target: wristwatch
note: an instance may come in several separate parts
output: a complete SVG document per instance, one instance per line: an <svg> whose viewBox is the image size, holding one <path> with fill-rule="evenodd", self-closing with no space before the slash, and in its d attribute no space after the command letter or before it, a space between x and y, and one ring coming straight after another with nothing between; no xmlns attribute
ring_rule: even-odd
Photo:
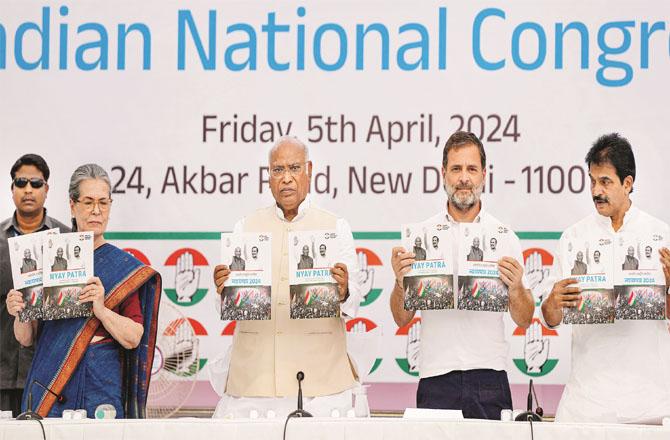
<svg viewBox="0 0 670 440"><path fill-rule="evenodd" d="M350 295L348 287L347 286L347 290L345 294L345 297L341 300L340 301L341 304L345 302L346 302Z"/></svg>

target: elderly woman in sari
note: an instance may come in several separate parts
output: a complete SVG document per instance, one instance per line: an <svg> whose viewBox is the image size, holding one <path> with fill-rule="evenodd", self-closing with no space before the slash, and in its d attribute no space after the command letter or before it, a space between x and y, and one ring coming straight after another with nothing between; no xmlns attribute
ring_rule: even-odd
<svg viewBox="0 0 670 440"><path fill-rule="evenodd" d="M23 408L33 410L42 416L59 417L65 409L86 409L90 418L99 404L113 404L118 418L140 418L145 416L146 400L154 352L161 280L159 274L127 253L106 242L103 235L107 227L112 203L109 176L99 165L87 164L75 169L70 181L69 194L74 231L92 231L94 235L94 275L81 290L79 301L92 303L93 316L88 318L74 318L49 321L22 323L15 319L14 332L18 342L27 347L36 342L36 349L23 396ZM15 317L25 306L20 293L12 290L7 298L7 309ZM36 381L45 384L55 393L66 397L62 403L53 395L36 386L30 386ZM32 388L32 408L28 408L28 395Z"/></svg>

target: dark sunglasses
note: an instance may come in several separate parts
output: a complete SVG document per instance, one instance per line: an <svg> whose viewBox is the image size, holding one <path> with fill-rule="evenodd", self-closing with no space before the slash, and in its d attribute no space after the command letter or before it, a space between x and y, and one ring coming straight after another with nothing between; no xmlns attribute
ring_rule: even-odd
<svg viewBox="0 0 670 440"><path fill-rule="evenodd" d="M13 180L14 185L19 188L25 188L30 182L31 187L35 189L41 188L46 182L40 178L30 178L30 179L23 177L18 177Z"/></svg>

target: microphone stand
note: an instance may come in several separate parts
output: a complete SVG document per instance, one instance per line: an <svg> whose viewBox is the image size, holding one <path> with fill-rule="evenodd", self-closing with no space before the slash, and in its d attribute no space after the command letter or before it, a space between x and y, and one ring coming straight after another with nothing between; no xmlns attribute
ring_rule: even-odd
<svg viewBox="0 0 670 440"><path fill-rule="evenodd" d="M311 414L303 409L303 404L301 384L302 380L304 380L304 373L301 371L299 371L296 376L298 383L297 409L289 414L287 418L298 417L313 417Z"/></svg>
<svg viewBox="0 0 670 440"><path fill-rule="evenodd" d="M291 418L313 417L311 414L303 409L302 391L301 387L301 383L305 376L303 371L299 371L296 376L298 384L297 409L290 413L287 417L284 425L283 436L283 440L287 439L286 438L286 431L288 423Z"/></svg>
<svg viewBox="0 0 670 440"><path fill-rule="evenodd" d="M535 412L532 410L533 396L535 394L533 385L533 381L534 380L530 379L529 386L529 390L527 398L527 411L520 414L515 418L515 421L530 421L541 422L542 420L541 416L543 412L542 408L538 406ZM537 404L537 398L535 398L536 402Z"/></svg>

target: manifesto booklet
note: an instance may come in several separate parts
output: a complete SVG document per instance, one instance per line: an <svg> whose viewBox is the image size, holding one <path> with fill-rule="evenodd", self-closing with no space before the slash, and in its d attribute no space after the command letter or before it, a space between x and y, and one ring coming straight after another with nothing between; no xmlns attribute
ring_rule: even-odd
<svg viewBox="0 0 670 440"><path fill-rule="evenodd" d="M404 309L409 310L427 310L454 309L454 274L451 253L454 243L447 224L439 224L420 223L402 225L402 244L405 249L415 254L415 261L412 265L411 271L406 274L403 280L404 298Z"/></svg>
<svg viewBox="0 0 670 440"><path fill-rule="evenodd" d="M43 283L44 287L43 300L43 319L48 320L92 316L92 306L91 302L79 303L79 296L87 281L94 276L93 253L93 232L73 232L56 235L48 235L44 239Z"/></svg>
<svg viewBox="0 0 670 440"><path fill-rule="evenodd" d="M290 318L295 319L309 319L335 317L339 316L340 308L339 296L337 283L331 273L331 269L337 262L340 250L338 235L334 230L317 230L315 231L298 231L289 233L289 273L290 295Z"/></svg>
<svg viewBox="0 0 670 440"><path fill-rule="evenodd" d="M577 306L564 308L563 319L564 324L606 324L613 323L615 319L615 300L613 282L614 275L613 270L614 258L613 253L614 249L611 237L605 235L601 236L581 237L567 237L560 249L562 270L565 277L569 276L578 280L578 284L581 289L581 298Z"/></svg>
<svg viewBox="0 0 670 440"><path fill-rule="evenodd" d="M660 262L659 248L664 246L663 237L658 233L649 232L634 234L623 234L619 236L614 244L614 289L616 300L616 319L631 320L665 320L666 302L666 294L665 279Z"/></svg>
<svg viewBox="0 0 670 440"><path fill-rule="evenodd" d="M56 228L49 230L8 238L8 243L14 290L22 292L25 307L19 314L20 323L38 319L42 319L43 291L43 242L44 236L58 234L60 230Z"/></svg>
<svg viewBox="0 0 670 440"><path fill-rule="evenodd" d="M231 271L230 276L224 284L221 306L221 320L271 320L272 251L271 234L266 232L255 232L251 233L221 233L221 263L227 265Z"/></svg>
<svg viewBox="0 0 670 440"><path fill-rule="evenodd" d="M514 233L505 226L493 226L485 227L479 223L461 224L459 228L458 257L458 309L463 310L494 312L506 312L509 307L508 288L500 277L498 266L498 260L504 256L511 256L509 242L509 235Z"/></svg>

